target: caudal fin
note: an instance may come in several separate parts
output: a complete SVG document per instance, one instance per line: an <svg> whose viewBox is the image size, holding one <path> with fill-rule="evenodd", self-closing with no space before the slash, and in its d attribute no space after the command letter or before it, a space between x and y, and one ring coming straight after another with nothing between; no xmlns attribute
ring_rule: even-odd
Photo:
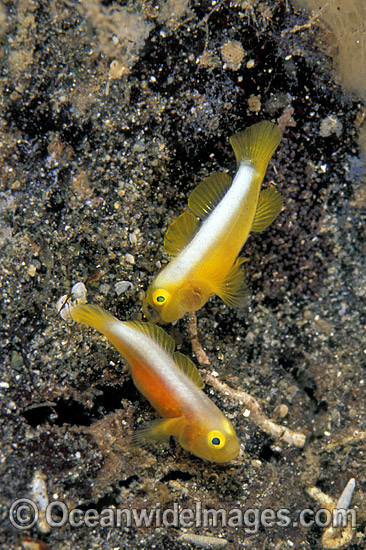
<svg viewBox="0 0 366 550"><path fill-rule="evenodd" d="M264 121L255 124L235 134L230 138L230 142L233 148L238 164L244 161L248 161L252 163L261 175L263 177L269 161L280 142L282 137L282 133L278 125L268 121Z"/></svg>
<svg viewBox="0 0 366 550"><path fill-rule="evenodd" d="M83 304L79 304L72 308L70 314L72 319L76 321L96 329L101 332L105 332L105 329L108 322L112 321L116 321L116 318L108 312L100 307L95 305Z"/></svg>

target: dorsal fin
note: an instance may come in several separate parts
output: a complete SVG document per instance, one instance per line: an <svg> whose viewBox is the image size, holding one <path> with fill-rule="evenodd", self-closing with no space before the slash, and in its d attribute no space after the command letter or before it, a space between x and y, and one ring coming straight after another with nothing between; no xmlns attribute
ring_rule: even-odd
<svg viewBox="0 0 366 550"><path fill-rule="evenodd" d="M224 172L215 172L204 179L190 194L188 200L188 206L193 213L200 218L203 219L207 217L224 196L231 184L231 178Z"/></svg>
<svg viewBox="0 0 366 550"><path fill-rule="evenodd" d="M168 254L177 255L192 239L199 226L199 221L195 215L190 212L185 212L177 217L169 226L164 239L164 249Z"/></svg>
<svg viewBox="0 0 366 550"><path fill-rule="evenodd" d="M202 389L205 385L199 372L195 364L185 355L179 352L175 352L173 355L174 360L177 365L190 379L198 388Z"/></svg>
<svg viewBox="0 0 366 550"><path fill-rule="evenodd" d="M275 188L271 187L262 191L259 197L256 213L251 227L251 231L258 232L265 230L276 218L282 210L283 204L283 199L281 194Z"/></svg>
<svg viewBox="0 0 366 550"><path fill-rule="evenodd" d="M128 321L123 324L127 326L142 333L153 340L169 354L172 355L175 349L175 343L173 338L160 327L153 323L148 322L132 321Z"/></svg>

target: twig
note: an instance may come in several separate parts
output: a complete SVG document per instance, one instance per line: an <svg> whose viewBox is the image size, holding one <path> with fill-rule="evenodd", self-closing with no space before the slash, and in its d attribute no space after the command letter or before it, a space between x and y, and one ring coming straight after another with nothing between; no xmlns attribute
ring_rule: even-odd
<svg viewBox="0 0 366 550"><path fill-rule="evenodd" d="M286 29L281 32L281 36L285 36L287 34L294 34L298 32L301 32L308 29L312 27L316 21L320 18L320 14L321 8L317 11L313 11L307 23L302 25L297 25L291 29Z"/></svg>
<svg viewBox="0 0 366 550"><path fill-rule="evenodd" d="M273 437L296 447L301 448L305 445L306 436L300 432L296 432L278 424L269 419L263 412L261 406L257 400L249 394L240 390L235 390L219 380L206 370L202 373L205 380L213 387L222 394L229 395L236 401L245 406L252 421L266 433ZM211 367L211 363L198 338L197 319L195 312L190 312L187 326L192 345L192 349L201 367Z"/></svg>
<svg viewBox="0 0 366 550"><path fill-rule="evenodd" d="M212 9L211 9L209 13L208 13L200 20L196 26L199 27L206 23L212 14L213 13L219 9L224 2L226 0L220 0L217 4L216 3Z"/></svg>
<svg viewBox="0 0 366 550"><path fill-rule="evenodd" d="M204 367L211 366L211 363L206 353L203 349L198 337L197 318L195 312L190 312L187 325L188 333L191 341L192 349L196 357L199 364Z"/></svg>
<svg viewBox="0 0 366 550"><path fill-rule="evenodd" d="M290 445L301 448L305 445L306 437L303 433L294 431L278 424L269 419L263 412L261 406L257 400L249 394L240 390L235 390L231 388L226 384L220 381L210 373L206 372L204 375L204 379L219 392L224 394L229 395L239 403L245 406L249 412L248 415L253 422L266 433L277 439L284 441Z"/></svg>

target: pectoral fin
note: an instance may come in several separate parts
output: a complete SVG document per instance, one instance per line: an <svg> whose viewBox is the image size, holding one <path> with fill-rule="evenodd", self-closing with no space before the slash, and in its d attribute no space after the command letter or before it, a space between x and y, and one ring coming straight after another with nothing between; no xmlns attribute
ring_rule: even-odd
<svg viewBox="0 0 366 550"><path fill-rule="evenodd" d="M171 436L178 436L181 430L182 424L184 421L184 417L176 417L178 418L159 419L151 421L147 425L140 428L132 435L132 439L133 443L137 443L145 445L160 443L166 440Z"/></svg>
<svg viewBox="0 0 366 550"><path fill-rule="evenodd" d="M164 238L164 249L168 254L177 255L192 239L199 226L199 221L195 215L190 212L184 212L171 223Z"/></svg>
<svg viewBox="0 0 366 550"><path fill-rule="evenodd" d="M228 306L237 307L242 306L248 295L248 290L245 281L244 271L240 268L241 264L248 260L245 258L238 258L232 267L225 280L216 286L215 292Z"/></svg>
<svg viewBox="0 0 366 550"><path fill-rule="evenodd" d="M251 231L258 232L265 230L276 218L282 210L283 204L283 200L282 196L275 188L271 187L262 191L259 197L256 213L251 227Z"/></svg>

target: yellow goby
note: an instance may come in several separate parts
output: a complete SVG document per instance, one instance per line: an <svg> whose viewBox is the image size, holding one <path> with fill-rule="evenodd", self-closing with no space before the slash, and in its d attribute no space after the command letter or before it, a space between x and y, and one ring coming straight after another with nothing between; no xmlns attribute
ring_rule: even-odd
<svg viewBox="0 0 366 550"><path fill-rule="evenodd" d="M233 181L226 173L218 172L207 177L191 193L188 200L189 211L185 212L172 222L167 231L164 242L164 250L175 257L157 276L149 288L143 303L143 312L150 321L167 323L177 320L189 311L196 311L204 305L209 297L216 294L229 306L239 306L244 300L247 294L243 271L239 268L246 259L238 256L251 231L258 232L267 228L282 210L283 202L281 194L274 188L265 189L260 193L262 181L269 161L280 142L282 135L280 128L271 122L264 121L253 125L231 137L230 141L236 156L238 168Z"/></svg>
<svg viewBox="0 0 366 550"><path fill-rule="evenodd" d="M134 440L154 443L162 441L174 435L182 447L199 457L214 462L226 462L238 457L240 447L232 425L219 409L202 390L204 384L198 370L191 360L179 352L175 352L174 340L161 328L149 322L121 322L112 315L98 306L79 304L72 309L70 314L73 319L96 329L105 335L124 357L130 366L133 381L139 390L163 418L152 422L135 433Z"/></svg>

